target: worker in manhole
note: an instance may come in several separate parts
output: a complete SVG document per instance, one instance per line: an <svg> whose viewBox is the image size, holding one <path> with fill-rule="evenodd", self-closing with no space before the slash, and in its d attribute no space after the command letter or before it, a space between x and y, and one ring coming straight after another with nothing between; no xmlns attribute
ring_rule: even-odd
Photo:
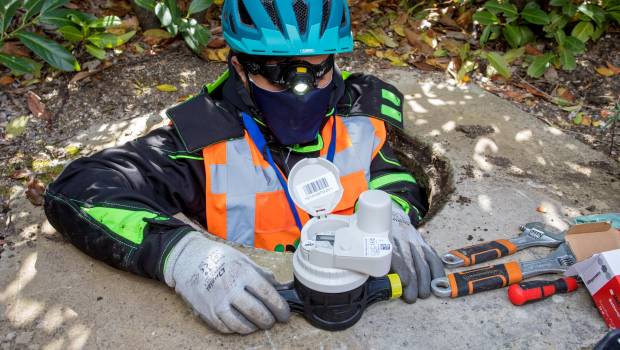
<svg viewBox="0 0 620 350"><path fill-rule="evenodd" d="M174 289L210 327L224 333L250 333L289 320L290 307L275 289L278 284L273 275L257 265L237 249L209 238L173 216L180 213L200 224L210 233L228 241L276 252L293 251L297 247L302 226L310 217L290 201L286 181L290 169L301 159L323 157L337 166L344 191L334 214L353 214L359 194L368 189L381 189L392 198L392 270L399 275L403 285L402 297L407 304L430 295L430 279L438 273L436 253L427 245L415 228L427 211L425 195L408 169L401 165L386 142L386 124L403 128L403 95L393 86L373 76L340 71L334 62L334 54L353 51L353 44L347 0L308 1L302 0L225 0L222 11L222 25L226 41L231 49L226 73L191 99L167 110L171 123L133 141L73 161L48 188L45 197L45 211L50 223L74 245L87 254L114 267L163 282Z"/></svg>

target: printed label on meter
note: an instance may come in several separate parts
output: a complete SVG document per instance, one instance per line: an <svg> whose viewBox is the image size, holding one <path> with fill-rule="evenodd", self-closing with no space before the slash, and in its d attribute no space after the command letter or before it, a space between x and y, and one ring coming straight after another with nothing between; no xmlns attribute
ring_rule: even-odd
<svg viewBox="0 0 620 350"><path fill-rule="evenodd" d="M296 190L298 195L301 199L304 204L305 204L335 192L338 190L339 186L334 175L331 173L326 172L319 177L313 179L302 183L296 186Z"/></svg>
<svg viewBox="0 0 620 350"><path fill-rule="evenodd" d="M374 237L367 237L363 239L365 243L364 246L364 255L368 257L372 257L381 256L387 254L391 249L391 244L388 238Z"/></svg>

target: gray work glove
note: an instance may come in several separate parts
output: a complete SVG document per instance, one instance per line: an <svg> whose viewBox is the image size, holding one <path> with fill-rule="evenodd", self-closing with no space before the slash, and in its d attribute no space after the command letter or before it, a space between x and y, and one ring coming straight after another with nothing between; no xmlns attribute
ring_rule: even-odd
<svg viewBox="0 0 620 350"><path fill-rule="evenodd" d="M399 205L392 203L392 223L390 237L393 247L391 266L391 271L399 275L403 286L403 293L402 297L406 303L414 303L418 298L427 298L431 293L430 283L432 279L445 276L442 262L435 250L425 242L418 231L412 225L408 216Z"/></svg>
<svg viewBox="0 0 620 350"><path fill-rule="evenodd" d="M169 255L164 270L165 282L177 292L209 326L221 332L247 334L255 331L272 327L276 320L280 322L286 322L291 314L287 303L274 288L278 283L272 273L264 270L242 253L228 245L211 240L198 232L190 232L175 245Z"/></svg>

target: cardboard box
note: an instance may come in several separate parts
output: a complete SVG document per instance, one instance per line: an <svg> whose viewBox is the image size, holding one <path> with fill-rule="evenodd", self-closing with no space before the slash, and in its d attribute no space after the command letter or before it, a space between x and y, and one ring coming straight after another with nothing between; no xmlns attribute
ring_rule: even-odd
<svg viewBox="0 0 620 350"><path fill-rule="evenodd" d="M595 304L606 323L611 328L620 328L620 231L613 229L609 223L590 223L572 226L567 232L565 239L572 251L576 257L577 263L573 265L565 272L566 276L579 276L591 295Z"/></svg>
<svg viewBox="0 0 620 350"><path fill-rule="evenodd" d="M565 239L576 258L577 262L583 261L589 258L595 254L616 249L620 249L620 231L613 228L609 222L602 222L598 223L590 223L574 225L566 231Z"/></svg>

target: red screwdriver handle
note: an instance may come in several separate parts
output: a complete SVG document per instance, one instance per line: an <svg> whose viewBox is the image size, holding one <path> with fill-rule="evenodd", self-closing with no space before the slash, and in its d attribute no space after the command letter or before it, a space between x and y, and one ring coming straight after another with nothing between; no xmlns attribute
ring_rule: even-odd
<svg viewBox="0 0 620 350"><path fill-rule="evenodd" d="M532 301L541 300L551 296L557 293L567 293L576 290L578 287L577 279L571 277L567 277L551 281L541 280L523 282L510 286L508 290L508 296L510 301L515 305L519 306Z"/></svg>

